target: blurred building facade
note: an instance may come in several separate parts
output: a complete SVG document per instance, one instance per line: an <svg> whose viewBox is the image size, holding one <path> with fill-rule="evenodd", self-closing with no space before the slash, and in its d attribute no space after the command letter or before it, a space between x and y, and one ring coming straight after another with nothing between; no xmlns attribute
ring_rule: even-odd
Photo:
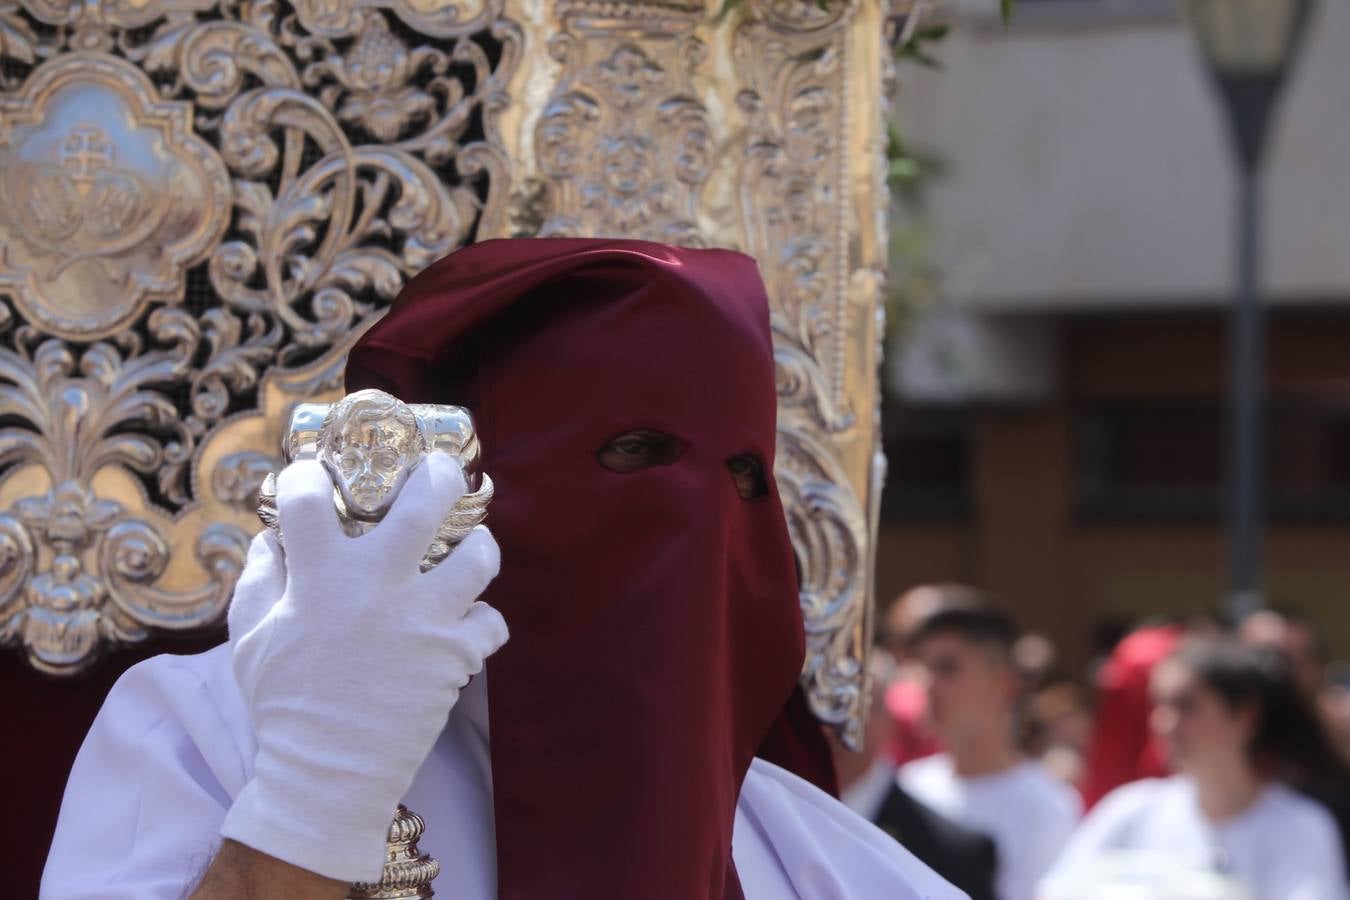
<svg viewBox="0 0 1350 900"><path fill-rule="evenodd" d="M1166 0L1020 0L1010 28L982 0L966 0L945 9L953 30L932 52L945 64L939 71L904 65L895 117L909 140L942 157L947 173L924 193L933 267L941 274L936 299L910 311L888 350L885 431L892 472L883 509L878 578L881 600L918 581L959 578L995 590L1081 662L1092 630L1105 621L1216 607L1224 591L1223 401L1227 375L1226 316L1232 298L1233 174L1222 117L1176 8ZM1317 7L1275 124L1265 187L1264 281L1269 299L1270 521L1265 549L1268 601L1299 606L1323 624L1334 650L1350 654L1350 101L1350 3L1325 1Z"/></svg>

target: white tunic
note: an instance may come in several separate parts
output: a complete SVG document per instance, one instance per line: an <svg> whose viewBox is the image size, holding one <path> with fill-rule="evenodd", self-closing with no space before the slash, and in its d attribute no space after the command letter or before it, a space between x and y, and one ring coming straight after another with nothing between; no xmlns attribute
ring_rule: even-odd
<svg viewBox="0 0 1350 900"><path fill-rule="evenodd" d="M1182 775L1140 781L1115 789L1093 809L1041 885L1037 895L1048 900L1074 900L1087 894L1104 895L1111 885L1129 883L1141 897L1146 889L1151 897L1181 895L1172 884L1198 882L1199 873L1213 873L1237 882L1224 896L1249 896L1264 900L1345 900L1349 895L1337 828L1326 809L1279 784L1269 784L1250 807L1230 819L1212 822L1201 810L1193 781Z"/></svg>
<svg viewBox="0 0 1350 900"><path fill-rule="evenodd" d="M176 900L205 871L219 842L218 829L233 799L250 779L256 744L230 668L228 647L192 656L162 655L133 667L116 684L95 721L72 769L42 884L41 897L56 900ZM882 832L810 784L765 761L753 761L737 805L732 851L746 896L751 900L957 898L964 896ZM404 803L428 821L421 847L442 863L437 892L461 900L487 900L495 895L496 870L485 690L477 678L462 694L440 739L418 773Z"/></svg>
<svg viewBox="0 0 1350 900"><path fill-rule="evenodd" d="M1063 848L1081 815L1081 802L1076 792L1054 777L1040 762L1026 760L1002 772L978 777L962 777L956 773L953 759L945 753L910 762L899 770L900 783L913 797L953 821L989 836L995 843L998 863L995 888L999 900L1033 900L1035 886Z"/></svg>

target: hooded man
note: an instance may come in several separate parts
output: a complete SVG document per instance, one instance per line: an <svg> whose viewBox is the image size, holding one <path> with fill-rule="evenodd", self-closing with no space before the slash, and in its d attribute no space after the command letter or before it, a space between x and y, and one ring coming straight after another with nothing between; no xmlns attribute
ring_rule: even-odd
<svg viewBox="0 0 1350 900"><path fill-rule="evenodd" d="M350 353L347 389L380 388L409 403L455 403L471 408L496 497L482 526L437 567L421 574L418 562L465 485L451 458L432 453L413 471L383 522L361 538L344 536L332 510L332 483L317 462L296 462L278 476L277 503L285 554L268 532L256 539L230 609L230 644L193 657L162 656L129 670L110 695L75 762L43 881L50 898L175 898L196 885L194 897L344 897L348 882L378 879L390 813L401 799L428 821L422 847L442 863L437 889L454 898L885 898L962 896L890 839L834 800L828 750L797 685L805 645L791 546L772 472L776 415L775 373L765 291L752 260L739 254L623 240L484 241L438 262L410 282L387 314Z"/></svg>

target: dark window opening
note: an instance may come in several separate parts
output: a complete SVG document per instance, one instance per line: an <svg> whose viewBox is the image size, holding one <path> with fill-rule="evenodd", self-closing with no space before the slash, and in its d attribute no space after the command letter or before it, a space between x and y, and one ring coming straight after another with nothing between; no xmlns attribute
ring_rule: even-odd
<svg viewBox="0 0 1350 900"><path fill-rule="evenodd" d="M972 489L973 443L970 425L972 416L969 411L902 406L897 404L886 408L883 414L883 444L888 464L888 473L882 495L881 518L888 522L957 522L969 519L974 508Z"/></svg>
<svg viewBox="0 0 1350 900"><path fill-rule="evenodd" d="M1218 404L1195 404L1164 407L1126 404L1081 408L1075 416L1076 510L1081 519L1214 520L1221 516L1226 500L1227 433L1223 410ZM1266 432L1267 505L1269 518L1288 520L1350 520L1350 404L1321 400L1276 398L1270 403Z"/></svg>

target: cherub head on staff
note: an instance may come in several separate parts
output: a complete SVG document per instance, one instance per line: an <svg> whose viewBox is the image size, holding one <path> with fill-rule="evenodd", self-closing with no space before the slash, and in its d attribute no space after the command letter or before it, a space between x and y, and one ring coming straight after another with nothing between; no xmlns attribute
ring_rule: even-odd
<svg viewBox="0 0 1350 900"><path fill-rule="evenodd" d="M333 405L320 430L317 449L319 459L329 471L338 487L348 514L359 519L377 519L395 496L424 452L424 440L413 412L408 405L380 391L364 390L347 396Z"/></svg>

